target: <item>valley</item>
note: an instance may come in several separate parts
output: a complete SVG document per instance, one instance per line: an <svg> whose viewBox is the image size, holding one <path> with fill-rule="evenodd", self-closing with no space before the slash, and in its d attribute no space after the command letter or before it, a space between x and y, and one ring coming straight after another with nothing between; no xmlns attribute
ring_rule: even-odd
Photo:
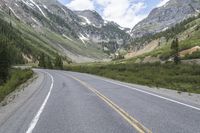
<svg viewBox="0 0 200 133"><path fill-rule="evenodd" d="M199 67L200 63L200 0L145 0L141 1L129 0L86 0L82 1L78 0L0 0L0 133L61 133L65 132L70 133L151 133L199 133L200 117L199 117L200 106L200 71Z"/></svg>

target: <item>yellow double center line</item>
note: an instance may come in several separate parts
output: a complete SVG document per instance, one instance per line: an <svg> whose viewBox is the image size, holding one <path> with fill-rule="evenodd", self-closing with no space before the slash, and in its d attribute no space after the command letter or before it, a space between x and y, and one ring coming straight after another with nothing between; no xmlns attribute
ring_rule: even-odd
<svg viewBox="0 0 200 133"><path fill-rule="evenodd" d="M135 119L126 112L121 108L113 102L108 98L102 94L93 87L92 87L83 81L77 78L70 75L67 75L70 77L75 80L79 82L84 86L94 93L101 99L106 103L113 109L121 116L133 127L137 130L138 133L153 133L150 130L145 127Z"/></svg>

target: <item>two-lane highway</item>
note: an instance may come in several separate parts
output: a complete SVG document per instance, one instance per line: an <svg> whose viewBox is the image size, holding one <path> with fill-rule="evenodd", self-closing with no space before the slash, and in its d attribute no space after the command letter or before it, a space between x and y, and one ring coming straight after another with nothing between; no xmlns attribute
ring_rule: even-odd
<svg viewBox="0 0 200 133"><path fill-rule="evenodd" d="M34 92L30 98L24 102L24 104L16 109L0 126L0 133L77 133L135 133L139 132L168 133L200 133L200 108L198 105L194 105L149 92L142 89L134 88L126 84L119 82L86 74L70 72L45 70L33 70L44 75L44 78L36 92Z"/></svg>

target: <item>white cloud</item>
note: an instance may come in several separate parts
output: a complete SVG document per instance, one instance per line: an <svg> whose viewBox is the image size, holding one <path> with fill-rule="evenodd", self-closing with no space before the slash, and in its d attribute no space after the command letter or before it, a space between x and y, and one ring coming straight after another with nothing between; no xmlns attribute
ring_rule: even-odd
<svg viewBox="0 0 200 133"><path fill-rule="evenodd" d="M135 3L133 0L131 3L131 0L96 0L96 2L104 8L103 13L104 14L102 14L104 18L110 21L113 21L117 23L122 26L131 28L135 25L140 21L146 17L146 15L142 15L137 13L142 10L145 6L146 5L142 2Z"/></svg>
<svg viewBox="0 0 200 133"><path fill-rule="evenodd" d="M141 10L145 8L145 3L141 0L141 2L135 2L135 0L84 0L84 3L83 0L72 0L71 2L66 5L68 7L73 10L84 10L86 9L95 10L95 5L96 7L97 8L102 7L103 10L101 15L102 15L103 18L110 21L113 21L124 27L126 27L133 28L136 24L147 16L147 14L143 14L139 13Z"/></svg>
<svg viewBox="0 0 200 133"><path fill-rule="evenodd" d="M165 5L169 0L161 0L160 3L155 7L161 7Z"/></svg>
<svg viewBox="0 0 200 133"><path fill-rule="evenodd" d="M85 9L94 10L95 9L94 4L92 0L84 0L84 3L83 0L73 0L65 6L67 6L67 7L73 10L87 10Z"/></svg>

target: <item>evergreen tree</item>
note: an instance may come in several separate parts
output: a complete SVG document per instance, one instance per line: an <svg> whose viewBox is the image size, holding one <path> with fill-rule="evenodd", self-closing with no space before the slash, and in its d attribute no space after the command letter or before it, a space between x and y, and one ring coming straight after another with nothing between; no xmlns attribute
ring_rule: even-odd
<svg viewBox="0 0 200 133"><path fill-rule="evenodd" d="M11 9L9 9L10 22L10 27L12 27L11 16Z"/></svg>
<svg viewBox="0 0 200 133"><path fill-rule="evenodd" d="M179 51L179 43L178 38L177 38L173 40L171 46L172 51L174 56L174 63L177 64L180 62Z"/></svg>
<svg viewBox="0 0 200 133"><path fill-rule="evenodd" d="M11 10L9 8L9 16L11 16Z"/></svg>
<svg viewBox="0 0 200 133"><path fill-rule="evenodd" d="M5 40L0 40L0 85L3 83L5 83L7 79L9 73L10 63L8 50L6 45L7 41Z"/></svg>
<svg viewBox="0 0 200 133"><path fill-rule="evenodd" d="M29 48L26 43L22 38L21 33L13 27L9 23L5 21L0 18L0 40L6 40L6 46L8 50L9 48L9 55L10 63L13 64L20 64L24 63L24 58L23 60L22 53L23 53L27 55L38 55L36 54L32 54L32 52Z"/></svg>
<svg viewBox="0 0 200 133"><path fill-rule="evenodd" d="M39 58L39 65L38 66L42 68L46 68L45 57L44 53L42 53Z"/></svg>
<svg viewBox="0 0 200 133"><path fill-rule="evenodd" d="M48 69L53 69L53 67L50 57L47 57L47 64L46 65Z"/></svg>
<svg viewBox="0 0 200 133"><path fill-rule="evenodd" d="M55 61L55 68L57 69L61 69L62 71L63 67L63 63L62 58L58 55L57 54Z"/></svg>

